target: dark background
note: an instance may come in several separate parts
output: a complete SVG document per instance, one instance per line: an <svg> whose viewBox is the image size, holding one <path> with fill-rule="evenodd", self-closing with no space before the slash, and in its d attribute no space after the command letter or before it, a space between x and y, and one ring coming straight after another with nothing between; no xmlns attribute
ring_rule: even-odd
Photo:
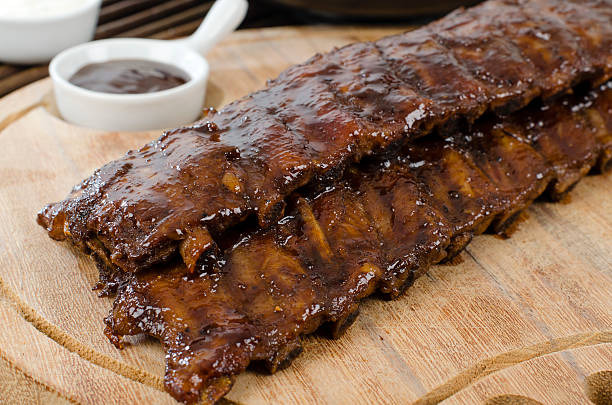
<svg viewBox="0 0 612 405"><path fill-rule="evenodd" d="M240 28L258 28L288 25L343 24L355 25L360 24L377 25L402 23L420 25L438 17L460 5L475 4L478 0L274 0L250 0L249 13ZM161 39L170 39L191 34L197 27L213 2L204 0L103 0L95 39L100 39L112 37L149 37ZM0 97L12 91L48 75L47 65L31 66L0 65Z"/></svg>

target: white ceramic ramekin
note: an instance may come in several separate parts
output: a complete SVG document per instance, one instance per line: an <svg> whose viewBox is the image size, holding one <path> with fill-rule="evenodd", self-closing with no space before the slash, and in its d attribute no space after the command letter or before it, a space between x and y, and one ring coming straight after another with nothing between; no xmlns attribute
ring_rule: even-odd
<svg viewBox="0 0 612 405"><path fill-rule="evenodd" d="M68 121L81 126L106 130L123 130L132 131L165 128L176 126L194 121L201 113L209 70L209 66L205 58L192 49L179 43L168 41L128 38L97 41L77 46L64 51L55 57L49 67L50 75L53 81L56 101L60 114ZM190 76L190 80L179 86L158 92L139 94L115 94L92 91L74 85L69 82L70 77L85 65L119 59L135 59L155 61L175 66L183 70Z"/></svg>
<svg viewBox="0 0 612 405"><path fill-rule="evenodd" d="M246 14L249 3L245 0L217 0L210 9L199 28L188 38L171 41L125 38L96 41L80 45L63 51L54 58L48 68L53 81L56 102L60 113L66 121L82 126L111 131L133 131L169 128L190 123L197 119L201 114L209 71L209 66L203 55L213 46L238 27ZM185 84L162 91L142 94L114 94L91 91L72 84L68 81L79 69L89 64L121 59L144 60L159 62L175 66L186 72L191 78Z"/></svg>
<svg viewBox="0 0 612 405"><path fill-rule="evenodd" d="M80 7L61 13L57 13L47 16L24 16L14 17L0 16L0 61L15 64L30 64L47 62L62 50L91 40L94 35L99 11L102 0L84 0Z"/></svg>

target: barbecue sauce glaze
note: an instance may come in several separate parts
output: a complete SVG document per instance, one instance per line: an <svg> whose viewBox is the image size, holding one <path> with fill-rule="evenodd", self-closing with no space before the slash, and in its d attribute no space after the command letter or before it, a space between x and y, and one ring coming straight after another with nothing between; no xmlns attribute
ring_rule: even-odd
<svg viewBox="0 0 612 405"><path fill-rule="evenodd" d="M89 90L105 93L122 94L139 94L156 92L176 87L189 81L189 75L182 70L174 66L158 62L146 60L129 60L116 60L100 63L89 64L81 68L69 79L70 83Z"/></svg>

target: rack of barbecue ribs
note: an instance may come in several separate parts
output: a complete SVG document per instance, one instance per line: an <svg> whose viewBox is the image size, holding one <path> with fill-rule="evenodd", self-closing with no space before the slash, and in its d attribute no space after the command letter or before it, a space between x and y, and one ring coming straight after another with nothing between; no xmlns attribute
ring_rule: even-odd
<svg viewBox="0 0 612 405"><path fill-rule="evenodd" d="M300 337L327 323L336 337L356 318L359 301L377 290L395 298L433 263L453 259L476 235L488 230L499 233L510 227L519 213L541 194L558 200L591 169L604 170L612 161L612 84L581 97L567 97L552 104L538 104L502 120L490 118L466 131L456 131L444 138L427 136L407 145L395 156L352 166L341 182L311 196L292 195L284 217L269 229L246 230L232 237L217 268L202 268L191 274L183 263L128 276L120 288L111 314L106 320L108 337L120 348L122 335L145 333L161 340L167 353L166 388L176 398L191 404L202 396L212 403L229 390L234 377L254 361L263 362L272 372L288 364L300 351Z"/></svg>
<svg viewBox="0 0 612 405"><path fill-rule="evenodd" d="M66 200L46 206L37 218L55 240L68 239L97 260L103 293L118 293L107 323L106 335L120 348L122 336L143 333L159 338L167 351L166 388L176 398L187 403L216 401L230 389L235 376L254 361L261 361L273 371L286 365L300 350L300 337L327 323L335 337L354 320L360 300L376 290L395 298L432 264L453 259L475 235L486 231L505 233L522 210L541 195L558 200L590 170L606 171L612 159L612 3L608 0L571 1L539 0L488 1L470 9L462 9L417 30L371 42L348 45L289 68L265 87L217 111L209 110L198 124L166 132L161 138L106 165L74 188Z"/></svg>

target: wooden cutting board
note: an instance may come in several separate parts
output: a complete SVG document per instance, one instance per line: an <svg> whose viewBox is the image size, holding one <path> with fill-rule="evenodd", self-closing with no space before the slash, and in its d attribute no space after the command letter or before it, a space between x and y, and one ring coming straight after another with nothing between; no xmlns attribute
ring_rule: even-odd
<svg viewBox="0 0 612 405"><path fill-rule="evenodd" d="M597 403L609 403L612 380L612 175L587 177L576 188L567 204L536 203L529 211L529 218L509 241L486 235L476 238L462 255L463 262L455 266L435 266L397 301L367 300L356 322L341 339L335 341L315 336L305 338L305 351L288 369L271 376L248 372L240 376L227 399L242 404L369 404L373 403L518 404L585 404L590 396ZM157 341L137 337L123 352L114 348L102 334L103 321L111 305L111 298L99 298L90 290L98 274L92 261L66 244L52 241L35 222L35 214L45 203L62 199L71 187L100 165L158 136L160 132L132 133L109 133L72 126L58 118L53 103L51 82L47 78L0 100L0 397L0 403L174 403L162 386L164 353ZM253 30L236 33L210 54L212 71L207 104L218 107L261 86L287 66L336 45L379 37L401 29L331 28L322 27Z"/></svg>

